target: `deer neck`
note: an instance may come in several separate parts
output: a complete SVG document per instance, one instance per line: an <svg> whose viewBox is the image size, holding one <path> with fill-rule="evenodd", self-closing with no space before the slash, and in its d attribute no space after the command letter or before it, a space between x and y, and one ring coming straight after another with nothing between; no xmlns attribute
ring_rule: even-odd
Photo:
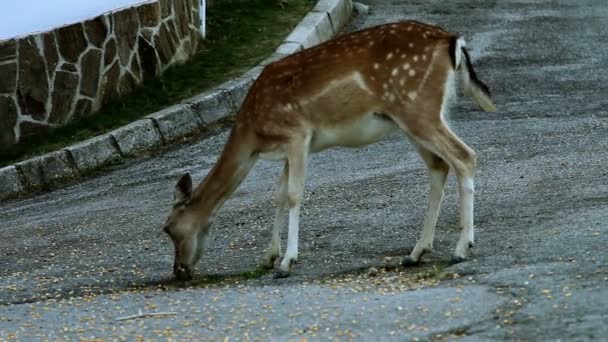
<svg viewBox="0 0 608 342"><path fill-rule="evenodd" d="M208 174L196 189L194 190L190 205L194 212L207 222L211 222L224 203L242 182L255 164L258 158L254 152L252 142L245 140L237 127L231 132L227 142L218 160Z"/></svg>

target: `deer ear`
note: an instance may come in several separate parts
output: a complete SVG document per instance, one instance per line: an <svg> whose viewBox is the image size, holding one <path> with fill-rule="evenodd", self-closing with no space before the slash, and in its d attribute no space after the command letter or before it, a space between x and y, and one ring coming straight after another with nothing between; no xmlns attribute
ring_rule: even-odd
<svg viewBox="0 0 608 342"><path fill-rule="evenodd" d="M188 173L182 176L176 185L174 198L175 202L179 202L186 201L190 199L192 195L192 180L191 175Z"/></svg>

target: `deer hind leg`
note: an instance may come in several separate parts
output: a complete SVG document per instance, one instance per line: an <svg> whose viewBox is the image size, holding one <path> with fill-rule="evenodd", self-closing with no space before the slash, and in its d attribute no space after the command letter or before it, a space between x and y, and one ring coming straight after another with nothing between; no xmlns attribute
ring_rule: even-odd
<svg viewBox="0 0 608 342"><path fill-rule="evenodd" d="M403 266L415 265L419 263L423 254L432 251L436 225L444 193L443 191L446 179L449 172L449 166L442 158L418 144L417 149L427 168L430 182L429 200L429 204L427 212L423 222L423 227L421 235L415 246L408 257L405 257L402 262Z"/></svg>
<svg viewBox="0 0 608 342"><path fill-rule="evenodd" d="M287 149L288 168L287 196L289 208L288 235L286 251L278 270L275 274L275 278L281 278L289 276L292 266L298 260L298 245L299 223L299 217L301 201L303 194L310 137L309 137L290 143Z"/></svg>
<svg viewBox="0 0 608 342"><path fill-rule="evenodd" d="M289 164L286 162L283 169L282 174L277 185L275 196L276 206L275 218L272 233L271 241L264 258L262 265L267 268L273 268L275 260L280 256L281 244L280 234L284 225L285 217L284 213L288 199L288 180Z"/></svg>
<svg viewBox="0 0 608 342"><path fill-rule="evenodd" d="M476 155L474 151L464 143L446 126L443 123L433 131L433 134L428 134L425 143L429 149L446 161L454 170L457 177L459 189L459 205L461 232L452 259L453 263L464 261L467 257L474 242L474 177L476 162Z"/></svg>
<svg viewBox="0 0 608 342"><path fill-rule="evenodd" d="M459 206L461 233L452 258L453 263L465 260L474 244L474 224L473 219L474 203L474 177L476 162L476 153L457 137L444 123L439 113L438 120L419 122L415 122L418 126L416 130L410 130L407 120L407 116L393 115L393 119L417 144L441 158L455 171L459 187Z"/></svg>

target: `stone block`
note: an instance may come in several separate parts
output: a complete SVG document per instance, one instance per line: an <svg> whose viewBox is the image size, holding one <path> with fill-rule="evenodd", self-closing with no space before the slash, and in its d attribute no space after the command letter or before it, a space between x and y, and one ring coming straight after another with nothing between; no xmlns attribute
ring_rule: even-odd
<svg viewBox="0 0 608 342"><path fill-rule="evenodd" d="M154 40L153 37L155 33L155 30L151 28L142 28L140 31L139 35L139 39L144 39L148 44L152 44Z"/></svg>
<svg viewBox="0 0 608 342"><path fill-rule="evenodd" d="M339 32L342 28L349 20L352 14L353 5L351 0L320 0L313 9L313 11L324 12L329 14L330 19L334 32Z"/></svg>
<svg viewBox="0 0 608 342"><path fill-rule="evenodd" d="M101 90L99 94L98 101L102 103L107 103L111 99L115 98L118 94L117 87L120 75L120 68L119 63L117 60L105 73L100 84L102 85Z"/></svg>
<svg viewBox="0 0 608 342"><path fill-rule="evenodd" d="M8 60L12 60L16 59L17 54L16 51L16 41L13 39L10 40L0 41L0 62L3 62Z"/></svg>
<svg viewBox="0 0 608 342"><path fill-rule="evenodd" d="M129 70L131 74L135 77L136 81L139 85L142 79L142 71L138 55L136 52L131 58L131 62L129 66Z"/></svg>
<svg viewBox="0 0 608 342"><path fill-rule="evenodd" d="M282 44L274 51L277 53L285 55L289 55L302 50L303 48L301 44L293 42L287 42Z"/></svg>
<svg viewBox="0 0 608 342"><path fill-rule="evenodd" d="M60 70L65 71L72 73L77 73L78 71L78 69L76 65L68 62L61 63Z"/></svg>
<svg viewBox="0 0 608 342"><path fill-rule="evenodd" d="M107 27L106 27L102 16L98 17L84 22L84 28L87 37L90 43L97 47L101 47L107 36L108 32Z"/></svg>
<svg viewBox="0 0 608 342"><path fill-rule="evenodd" d="M176 22L176 18L170 18L165 21L163 25L166 26L169 33L170 37L177 48L181 43L181 38L177 30Z"/></svg>
<svg viewBox="0 0 608 342"><path fill-rule="evenodd" d="M17 122L18 112L16 104L13 98L9 96L4 95L0 95L0 150L16 142L14 128Z"/></svg>
<svg viewBox="0 0 608 342"><path fill-rule="evenodd" d="M141 36L139 38L138 50L138 54L141 61L142 77L144 82L151 80L157 77L158 73L158 61L155 49L146 39Z"/></svg>
<svg viewBox="0 0 608 342"><path fill-rule="evenodd" d="M9 63L4 64L0 65L0 93L13 93L16 87L17 75L17 63L15 62Z"/></svg>
<svg viewBox="0 0 608 342"><path fill-rule="evenodd" d="M177 48L173 38L171 37L171 33L167 24L163 23L160 27L158 33L155 37L155 46L161 61L163 67L167 65L171 60Z"/></svg>
<svg viewBox="0 0 608 342"><path fill-rule="evenodd" d="M258 78L264 69L264 66L258 66L253 68L248 71L243 75L240 77L248 77L254 80Z"/></svg>
<svg viewBox="0 0 608 342"><path fill-rule="evenodd" d="M19 128L20 134L19 138L21 139L27 137L33 136L39 134L43 134L48 131L51 127L47 124L42 122L22 121L19 124Z"/></svg>
<svg viewBox="0 0 608 342"><path fill-rule="evenodd" d="M121 97L122 96L126 95L132 92L137 86L137 82L135 78L130 72L126 72L120 77L118 85L118 93Z"/></svg>
<svg viewBox="0 0 608 342"><path fill-rule="evenodd" d="M52 96L52 108L48 120L49 123L55 123L62 124L66 123L70 116L72 103L76 94L79 78L79 74L63 71L58 71L56 74L54 84L54 90Z"/></svg>
<svg viewBox="0 0 608 342"><path fill-rule="evenodd" d="M238 78L233 79L222 84L218 88L226 90L229 94L233 104L234 104L234 111L238 111L240 108L255 79L249 75L245 74Z"/></svg>
<svg viewBox="0 0 608 342"><path fill-rule="evenodd" d="M164 19L170 16L173 12L173 0L159 0L161 13L161 17Z"/></svg>
<svg viewBox="0 0 608 342"><path fill-rule="evenodd" d="M281 59L285 57L287 55L285 54L276 52L264 60L260 63L261 66L265 66Z"/></svg>
<svg viewBox="0 0 608 342"><path fill-rule="evenodd" d="M162 138L155 126L154 122L150 119L142 119L120 128L110 133L115 139L122 154L134 154L151 149L162 144Z"/></svg>
<svg viewBox="0 0 608 342"><path fill-rule="evenodd" d="M96 169L114 159L120 157L120 153L111 135L105 134L68 147L64 150L68 150L71 154L78 170L83 171Z"/></svg>
<svg viewBox="0 0 608 342"><path fill-rule="evenodd" d="M223 89L216 89L200 94L183 102L191 104L194 113L201 119L204 124L209 124L217 121L236 111L236 109L229 92Z"/></svg>
<svg viewBox="0 0 608 342"><path fill-rule="evenodd" d="M175 56L174 54L173 63L176 65L183 64L187 62L189 58L194 54L190 53L193 51L191 42L189 39L185 39L180 42L177 50Z"/></svg>
<svg viewBox="0 0 608 342"><path fill-rule="evenodd" d="M354 2L352 3L353 11L358 15L366 15L370 13L370 9L369 6L359 2Z"/></svg>
<svg viewBox="0 0 608 342"><path fill-rule="evenodd" d="M187 135L198 132L202 126L203 123L198 115L194 114L191 104L181 103L147 116L155 121L159 129L161 134L165 141L172 141Z"/></svg>
<svg viewBox="0 0 608 342"><path fill-rule="evenodd" d="M68 152L66 150L62 150L43 155L35 158L20 162L15 165L22 173L25 179L27 189L51 184L55 181L73 177L77 174L77 170L68 156Z"/></svg>
<svg viewBox="0 0 608 342"><path fill-rule="evenodd" d="M159 2L155 1L150 3L139 5L137 8L139 19L142 26L147 27L152 27L157 26L161 19L160 16L160 7Z"/></svg>
<svg viewBox="0 0 608 342"><path fill-rule="evenodd" d="M116 41L112 36L105 44L105 46L103 50L104 52L104 68L110 65L115 61L117 54L117 48Z"/></svg>
<svg viewBox="0 0 608 342"><path fill-rule="evenodd" d="M311 12L307 15L313 18L309 19L317 24L315 26L321 42L327 41L334 37L335 33L330 19L328 14L324 13Z"/></svg>
<svg viewBox="0 0 608 342"><path fill-rule="evenodd" d="M177 30L177 33L180 38L186 38L189 34L189 25L191 18L190 7L189 0L174 0L175 11L175 15L174 17Z"/></svg>
<svg viewBox="0 0 608 342"><path fill-rule="evenodd" d="M113 13L114 25L114 29L117 41L119 59L122 66L127 66L130 58L131 53L136 43L139 30L139 23L138 14L136 8L132 7Z"/></svg>
<svg viewBox="0 0 608 342"><path fill-rule="evenodd" d="M59 61L59 57L54 33L53 31L43 34L43 50L45 61L46 59L47 73L50 80L55 71L57 65Z"/></svg>
<svg viewBox="0 0 608 342"><path fill-rule="evenodd" d="M38 120L44 119L46 115L46 105L49 94L49 89L45 61L39 50L35 41L34 36L29 36L19 41L19 69L18 102L23 114L29 115Z"/></svg>
<svg viewBox="0 0 608 342"><path fill-rule="evenodd" d="M319 12L309 12L296 27L285 40L285 42L300 43L305 49L319 44L329 39L333 36L333 30L327 14Z"/></svg>
<svg viewBox="0 0 608 342"><path fill-rule="evenodd" d="M77 102L74 109L73 118L80 118L87 115L91 113L93 108L93 103L90 99L82 98L77 101Z"/></svg>
<svg viewBox="0 0 608 342"><path fill-rule="evenodd" d="M56 36L61 56L66 60L73 63L77 62L80 55L86 48L88 44L85 37L81 22L67 26L62 27L56 30Z"/></svg>
<svg viewBox="0 0 608 342"><path fill-rule="evenodd" d="M16 168L13 166L8 166L0 169L0 200L12 195L18 194L24 190L23 186L20 182Z"/></svg>
<svg viewBox="0 0 608 342"><path fill-rule="evenodd" d="M100 75L100 66L102 55L101 51L95 49L91 49L82 57L81 62L82 78L81 82L80 93L87 96L94 98L97 93Z"/></svg>

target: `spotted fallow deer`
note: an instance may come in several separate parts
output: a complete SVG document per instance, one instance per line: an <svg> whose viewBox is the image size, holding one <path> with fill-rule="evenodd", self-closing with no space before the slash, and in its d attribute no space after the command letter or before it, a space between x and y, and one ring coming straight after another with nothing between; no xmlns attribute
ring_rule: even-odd
<svg viewBox="0 0 608 342"><path fill-rule="evenodd" d="M210 226L218 211L243 180L259 158L285 161L276 196L277 207L271 241L264 261L270 268L280 253L280 230L284 223L285 206L289 209L287 249L275 277L287 276L298 257L299 215L309 154L337 146L356 147L376 142L395 132L403 132L414 145L427 167L430 179L429 208L423 223L422 234L412 251L403 261L404 266L417 263L423 254L431 249L445 181L451 167L458 179L461 233L453 255L453 261L463 261L474 243L473 211L475 152L461 141L448 127L445 120L448 102L456 90L454 79L458 74L463 82L465 94L471 95L482 109L489 112L495 111L488 89L476 76L462 38L437 27L413 21L405 21L378 26L345 35L286 57L266 66L251 88L235 118L234 125L218 161L199 186L193 190L191 177L187 173L177 183L173 207L165 223L164 231L170 235L175 247L174 275L181 280L191 279L193 267L201 257Z"/></svg>

